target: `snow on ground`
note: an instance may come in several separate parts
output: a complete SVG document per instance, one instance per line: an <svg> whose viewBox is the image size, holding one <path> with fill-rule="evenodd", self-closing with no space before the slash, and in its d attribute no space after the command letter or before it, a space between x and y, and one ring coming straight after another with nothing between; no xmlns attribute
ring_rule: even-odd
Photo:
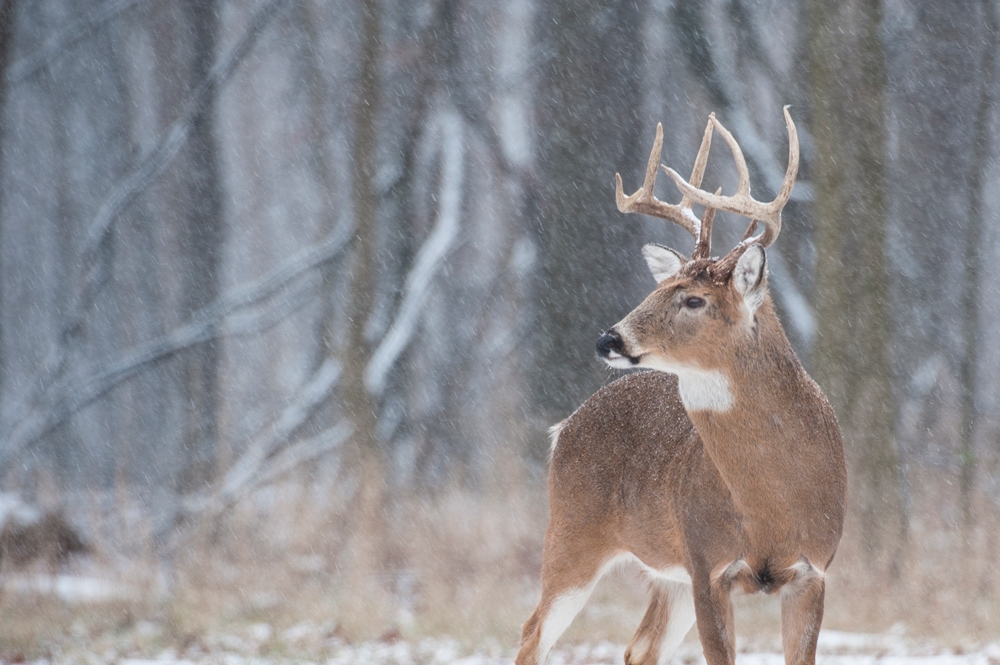
<svg viewBox="0 0 1000 665"><path fill-rule="evenodd" d="M50 660L34 661L34 665L57 665L81 663L101 665L285 665L312 663L327 665L511 665L514 652L496 647L469 652L451 639L427 639L416 642L373 642L354 645L329 644L330 656L320 659L297 658L292 655L276 656L248 655L245 650L254 646L245 637L218 636L206 643L208 651L197 651L179 656L170 649L152 658L129 658L112 652L101 654L73 649L57 655ZM817 661L821 665L1000 665L1000 641L975 652L961 654L928 645L920 645L904 637L893 635L876 635L823 631ZM621 665L625 646L602 642L590 645L571 645L553 650L547 665ZM741 665L784 665L783 655L777 653L739 652L737 662ZM674 658L673 665L706 665L699 646L696 641L687 641ZM260 638L271 639L270 627L261 623L250 632ZM284 651L293 655L294 649Z"/></svg>
<svg viewBox="0 0 1000 665"><path fill-rule="evenodd" d="M449 638L349 644L332 635L331 626L321 626L308 622L277 632L268 623L248 624L236 632L205 635L181 653L169 648L158 653L148 648L138 653L135 644L156 642L164 637L162 625L140 620L131 630L133 640L117 643L118 647L98 646L81 633L79 645L58 647L49 659L28 661L32 665L276 665L315 663L319 665L512 665L515 649L513 643L470 649ZM911 636L901 626L886 633L872 634L824 630L820 634L817 662L821 665L1000 665L1000 641L962 654ZM26 595L52 595L70 604L128 597L128 590L114 582L93 576L6 576L3 590ZM546 665L622 665L625 645L599 641L593 644L557 646L550 655ZM738 665L785 665L779 646L738 641ZM672 665L706 665L699 642L690 638L679 648ZM156 654L151 657L136 657L136 653ZM323 653L323 657L304 656Z"/></svg>
<svg viewBox="0 0 1000 665"><path fill-rule="evenodd" d="M69 604L104 601L128 597L128 590L103 578L68 575L7 575L3 581L3 590L28 596L41 595L52 595Z"/></svg>

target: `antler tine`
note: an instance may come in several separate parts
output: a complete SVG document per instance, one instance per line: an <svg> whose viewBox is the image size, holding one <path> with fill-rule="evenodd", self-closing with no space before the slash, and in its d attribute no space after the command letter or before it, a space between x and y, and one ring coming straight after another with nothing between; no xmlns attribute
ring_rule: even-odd
<svg viewBox="0 0 1000 665"><path fill-rule="evenodd" d="M775 201L778 205L778 216L779 226L774 232L774 237L765 247L770 245L780 231L780 211L785 205L789 199L796 180L799 163L799 143L796 128L788 110L789 106L785 104L783 111L789 136L789 152L788 163L785 176Z"/></svg>
<svg viewBox="0 0 1000 665"><path fill-rule="evenodd" d="M716 121L714 112L711 112L706 126L701 144L698 151L692 171L690 182L695 188L700 187L706 167L712 140L713 126ZM693 202L691 198L685 195L679 205L682 208L691 209ZM662 168L667 168L661 165Z"/></svg>
<svg viewBox="0 0 1000 665"><path fill-rule="evenodd" d="M723 137L730 149L734 158L736 164L738 176L737 196L750 197L749 175L748 168L741 148L732 135L713 115L712 119L716 128Z"/></svg>
<svg viewBox="0 0 1000 665"><path fill-rule="evenodd" d="M654 142L647 165L644 183L641 189L629 196L625 196L620 174L616 173L616 201L618 209L624 213L641 213L672 221L691 233L699 244L701 239L701 224L690 209L694 201L685 195L679 205L668 204L657 199L653 193L657 169L662 149L663 137L662 124L658 123ZM691 182L699 186L703 177L708 155L713 127L711 119L707 125L691 177Z"/></svg>
<svg viewBox="0 0 1000 665"><path fill-rule="evenodd" d="M662 150L663 137L662 124L658 123L654 142L647 165L643 187L631 196L624 196L623 186L620 174L616 172L616 204L620 211L624 213L631 212L642 203L641 199L651 198L656 176L656 166L659 161Z"/></svg>
<svg viewBox="0 0 1000 665"><path fill-rule="evenodd" d="M730 196L713 195L699 189L697 185L688 182L671 169L664 167L665 172L671 177L684 196L702 205L738 214L764 224L765 229L758 241L765 247L769 247L777 237L781 228L781 211L789 199L797 175L799 156L799 145L796 128L786 105L783 110L789 137L789 160L784 180L775 199L767 204L757 201L750 196L748 169L741 150L732 135L714 117L710 120L726 141L732 151L739 175L739 182L736 195Z"/></svg>
<svg viewBox="0 0 1000 665"><path fill-rule="evenodd" d="M701 221L700 234L698 242L691 258L694 259L706 259L710 257L711 253L711 239L712 227L716 210L715 208L707 207ZM721 187L716 190L716 195L721 194Z"/></svg>

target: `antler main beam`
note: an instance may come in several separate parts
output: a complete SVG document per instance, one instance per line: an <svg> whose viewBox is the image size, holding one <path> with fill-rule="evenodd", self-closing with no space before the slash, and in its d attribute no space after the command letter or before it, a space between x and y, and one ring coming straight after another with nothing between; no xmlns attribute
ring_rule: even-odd
<svg viewBox="0 0 1000 665"><path fill-rule="evenodd" d="M710 127L714 126L729 146L737 166L738 176L737 193L732 196L722 196L717 193L713 195L700 189L700 175L696 184L693 174L690 182L686 181L672 169L664 166L664 170L673 180L684 196L682 203L690 200L705 206L735 213L753 220L758 220L766 226L758 242L764 247L769 247L777 237L781 228L781 211L789 199L797 174L799 158L799 145L796 128L786 105L783 110L789 137L789 156L787 170L781 187L775 199L769 203L761 203L750 196L749 173L742 151L730 132L712 114L709 121Z"/></svg>
<svg viewBox="0 0 1000 665"><path fill-rule="evenodd" d="M678 205L668 204L656 198L653 192L662 148L663 136L662 124L658 122L655 140L647 165L644 183L642 187L630 196L625 196L620 174L616 173L616 200L618 209L623 213L642 213L674 222L692 234L698 243L696 255L705 243L704 238L705 225L693 214L692 205L697 200L685 194ZM704 173L712 138L714 113L707 124L692 172L690 181L696 188L700 186ZM706 218L710 214L706 210Z"/></svg>

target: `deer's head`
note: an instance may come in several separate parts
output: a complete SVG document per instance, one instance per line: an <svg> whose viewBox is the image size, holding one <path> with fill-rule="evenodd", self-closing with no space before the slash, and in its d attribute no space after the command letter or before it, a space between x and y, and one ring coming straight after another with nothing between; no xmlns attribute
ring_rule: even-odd
<svg viewBox="0 0 1000 665"><path fill-rule="evenodd" d="M656 245L645 245L643 254L658 286L635 310L601 336L597 345L598 353L611 366L621 368L646 367L685 376L714 377L724 382L726 371L746 339L755 335L757 319L767 295L767 273L765 249L775 241L781 229L781 210L790 197L798 166L798 142L795 127L786 107L784 112L789 135L789 163L782 186L775 200L764 204L750 197L748 169L741 150L729 132L711 115L689 183L671 169L663 167L684 195L679 205L667 204L655 198L653 191L662 143L662 127L658 125L656 139L648 162L644 186L632 196L624 196L620 176L616 175L618 209L622 212L639 212L671 220L691 232L697 243L690 259L672 249ZM719 132L732 150L739 176L738 192L730 197L699 190L714 130ZM737 213L752 220L741 242L722 258L710 258L712 223L716 209ZM692 212L693 202L707 207L700 221ZM759 220L765 226L762 234L754 236Z"/></svg>

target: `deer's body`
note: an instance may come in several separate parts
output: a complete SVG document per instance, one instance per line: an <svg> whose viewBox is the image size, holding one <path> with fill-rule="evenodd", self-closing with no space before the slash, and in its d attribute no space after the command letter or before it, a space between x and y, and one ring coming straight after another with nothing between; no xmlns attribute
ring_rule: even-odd
<svg viewBox="0 0 1000 665"><path fill-rule="evenodd" d="M646 573L653 591L650 606L624 657L628 665L665 664L696 619L708 665L729 665L735 658L731 590L781 592L783 637L787 665L812 664L823 610L824 576L840 540L845 508L846 473L839 429L830 406L817 385L806 374L790 346L767 296L765 254L760 244L744 243L723 260L709 259L704 226L695 257L689 260L668 249L646 246L647 260L660 285L642 304L601 338L598 350L611 366L659 369L630 375L605 387L554 429L550 476L550 523L544 546L541 602L524 627L517 665L541 665L554 642L581 608L603 573L620 561L636 561Z"/></svg>

